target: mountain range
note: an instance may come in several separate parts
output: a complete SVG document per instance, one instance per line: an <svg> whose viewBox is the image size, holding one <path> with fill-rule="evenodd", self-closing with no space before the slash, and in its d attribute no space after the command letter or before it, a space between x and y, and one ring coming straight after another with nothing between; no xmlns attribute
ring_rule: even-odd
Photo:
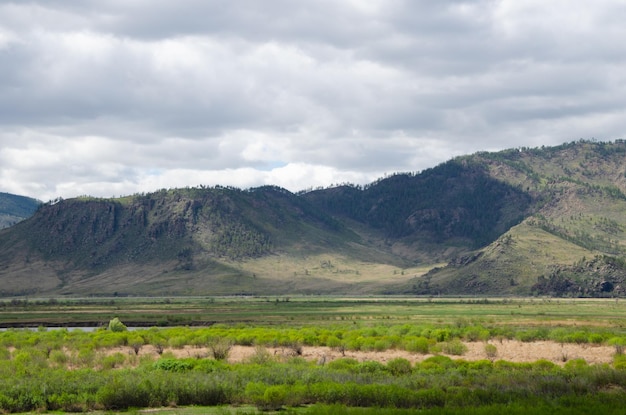
<svg viewBox="0 0 626 415"><path fill-rule="evenodd" d="M112 295L281 295L316 294L374 295L383 294L422 295L475 295L620 296L626 294L626 141L600 142L582 140L554 147L520 148L462 156L418 173L396 173L364 186L348 184L293 193L272 185L245 190L224 186L169 189L111 199L84 197L41 204L31 217L0 231L0 294L5 296Z"/></svg>

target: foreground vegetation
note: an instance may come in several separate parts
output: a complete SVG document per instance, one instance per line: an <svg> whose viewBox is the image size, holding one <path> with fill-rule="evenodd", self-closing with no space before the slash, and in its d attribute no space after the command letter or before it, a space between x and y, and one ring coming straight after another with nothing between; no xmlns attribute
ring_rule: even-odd
<svg viewBox="0 0 626 415"><path fill-rule="evenodd" d="M82 369L68 370L44 364L42 359L22 351L10 363L4 362L1 369L0 404L4 411L11 412L51 410L84 411L96 409L115 410L133 408L190 405L231 405L252 404L262 410L276 410L285 406L298 407L315 403L353 407L404 408L467 408L503 406L512 408L599 407L606 405L619 407L626 396L626 370L607 366L589 366L583 361L571 361L563 367L544 361L528 364L482 361L476 362L456 361L444 356L431 357L413 367L403 359L392 360L386 365L370 362L358 362L351 359L339 359L322 366L295 357L284 363L261 357L244 364L231 364L205 359L182 360L167 358L146 362L133 369Z"/></svg>
<svg viewBox="0 0 626 415"><path fill-rule="evenodd" d="M254 413L258 410L283 410L287 413L324 414L359 414L378 413L401 414L418 407L428 413L553 413L556 407L562 413L614 413L626 396L626 359L623 354L626 339L623 304L618 301L559 301L547 299L440 299L240 298L195 299L130 299L9 301L2 304L2 317L33 324L37 316L55 314L70 319L64 323L90 322L120 312L121 320L101 320L101 327L92 331L66 329L8 329L0 333L0 408L2 412L124 410L131 408L229 405L215 413ZM527 342L542 340L589 345L610 345L615 349L612 363L591 365L581 359L565 359L557 364L542 359L530 364L498 360L498 343L509 338ZM384 363L344 357L330 361L307 361L300 356L303 346L326 346L338 352L404 350L426 357L417 363L396 357ZM196 323L212 324L208 327L180 326L126 330L126 323L154 308L170 314L185 320L196 310ZM484 342L484 361L464 361L464 341ZM244 361L228 361L233 345L255 346L255 352ZM290 352L277 356L269 351L277 346ZM195 350L182 358L178 350Z"/></svg>

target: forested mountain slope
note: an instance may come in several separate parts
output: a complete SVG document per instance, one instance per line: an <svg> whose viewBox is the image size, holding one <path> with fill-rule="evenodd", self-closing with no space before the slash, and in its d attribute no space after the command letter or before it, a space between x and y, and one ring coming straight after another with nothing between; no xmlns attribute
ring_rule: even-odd
<svg viewBox="0 0 626 415"><path fill-rule="evenodd" d="M172 189L114 199L80 198L45 204L30 218L0 232L0 293L4 295L100 295L335 294L395 293L399 294L530 295L609 296L626 294L626 264L626 142L604 143L581 141L554 147L486 152L460 157L419 173L395 174L365 186L347 185L295 194L273 186L244 190L224 187Z"/></svg>
<svg viewBox="0 0 626 415"><path fill-rule="evenodd" d="M447 259L454 252L464 252L484 246L493 241L512 226L522 221L532 208L532 197L518 187L492 177L486 166L471 159L457 159L417 174L397 174L362 188L348 186L311 192L303 196L314 205L340 218L349 219L381 232L389 242L406 247L402 250L408 258L428 261Z"/></svg>
<svg viewBox="0 0 626 415"><path fill-rule="evenodd" d="M624 258L626 251L626 142L620 140L614 143L578 142L538 149L517 149L494 153L481 153L461 158L481 164L487 168L491 176L525 191L534 199L533 214L501 236L494 242L470 255L453 260L445 268L434 270L422 278L414 279L408 291L416 293L499 293L584 296L626 295Z"/></svg>

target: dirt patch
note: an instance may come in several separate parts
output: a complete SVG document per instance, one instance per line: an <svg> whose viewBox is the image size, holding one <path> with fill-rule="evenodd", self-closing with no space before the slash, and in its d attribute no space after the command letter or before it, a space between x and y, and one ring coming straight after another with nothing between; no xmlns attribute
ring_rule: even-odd
<svg viewBox="0 0 626 415"><path fill-rule="evenodd" d="M615 351L614 347L593 345L564 344L548 341L540 341L527 343L514 340L490 341L497 349L495 360L502 360L514 362L534 362L541 359L553 362L561 365L572 359L583 359L590 364L612 363ZM321 364L343 357L353 358L359 361L376 361L384 363L396 358L404 358L414 363L419 362L434 355L413 353L402 350L389 350L380 352L352 351L347 351L343 354L336 350L326 347L313 347L303 346L299 353L289 348L262 348L272 358L282 360L290 357L299 356L310 361L315 361ZM480 342L465 342L468 351L460 356L450 356L451 358L471 361L482 360L488 358L485 348L486 343ZM211 358L210 349L199 347L186 346L181 349L164 349L171 354L178 358ZM255 347L241 346L233 346L230 351L228 361L232 363L249 361L258 351ZM153 346L145 345L139 352L139 356L150 355L158 359L158 354ZM132 348L115 348L109 352L120 352L134 354Z"/></svg>

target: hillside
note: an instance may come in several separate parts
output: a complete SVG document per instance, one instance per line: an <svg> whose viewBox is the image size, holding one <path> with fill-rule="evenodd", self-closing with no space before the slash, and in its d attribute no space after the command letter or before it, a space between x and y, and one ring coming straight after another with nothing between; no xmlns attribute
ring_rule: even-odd
<svg viewBox="0 0 626 415"><path fill-rule="evenodd" d="M393 259L359 243L359 237L329 215L313 208L302 199L284 189L269 187L246 190L222 187L162 190L154 193L115 199L72 199L42 206L32 218L0 233L1 293L5 295L66 294L95 295L157 295L240 294L282 292L293 289L293 283L274 278L281 270L256 273L255 268L263 269L268 258L279 262L286 258L306 258L331 251L352 258L378 258L381 262L392 263ZM346 284L317 278L298 266L295 271L307 275L306 281L299 282L297 290L320 286L326 293Z"/></svg>
<svg viewBox="0 0 626 415"><path fill-rule="evenodd" d="M14 225L14 224L31 216L37 209L41 202L31 198L7 193L0 193L0 229L2 229Z"/></svg>
<svg viewBox="0 0 626 415"><path fill-rule="evenodd" d="M361 294L384 293L427 295L533 295L606 296L623 295L626 290L626 162L626 142L602 143L581 141L554 147L516 149L459 157L420 173L395 174L365 186L347 185L296 194L271 186L245 190L224 187L172 189L114 199L83 198L42 205L32 217L0 232L0 295L78 295Z"/></svg>
<svg viewBox="0 0 626 415"><path fill-rule="evenodd" d="M414 261L432 263L485 246L522 220L531 211L533 197L515 186L494 178L483 164L470 159L462 160L453 160L418 174L397 174L361 188L347 186L311 192L302 196L317 207L339 218L351 220L382 233L392 248L403 256Z"/></svg>
<svg viewBox="0 0 626 415"><path fill-rule="evenodd" d="M624 258L626 251L626 141L612 143L578 142L550 148L509 150L497 153L482 153L461 158L479 163L488 169L491 176L524 190L535 200L534 213L500 236L497 240L472 254L452 261L446 267L435 269L422 278L414 279L406 292L421 293L458 293L487 294L494 293L528 295L606 296L626 294Z"/></svg>

